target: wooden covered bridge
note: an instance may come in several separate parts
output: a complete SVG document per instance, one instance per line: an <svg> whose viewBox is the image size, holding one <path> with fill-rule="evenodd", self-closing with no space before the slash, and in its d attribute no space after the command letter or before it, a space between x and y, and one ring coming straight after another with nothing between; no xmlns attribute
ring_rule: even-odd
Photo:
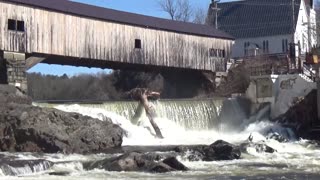
<svg viewBox="0 0 320 180"><path fill-rule="evenodd" d="M9 83L18 84L25 80L25 71L39 62L53 64L118 69L127 68L145 69L160 68L174 68L207 71L224 71L226 61L229 57L233 40L232 36L208 26L175 21L129 13L78 3L65 0L0 0L0 83Z"/></svg>

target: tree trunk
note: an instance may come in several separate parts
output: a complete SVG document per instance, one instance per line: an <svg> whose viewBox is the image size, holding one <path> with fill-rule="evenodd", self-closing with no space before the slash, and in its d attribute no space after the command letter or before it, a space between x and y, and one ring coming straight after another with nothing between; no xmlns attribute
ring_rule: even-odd
<svg viewBox="0 0 320 180"><path fill-rule="evenodd" d="M140 101L140 102L143 106L145 108L146 114L151 124L155 131L157 139L158 138L163 138L163 136L160 130L160 129L154 120L155 116L156 118L156 113L154 108L149 104L148 97L154 97L158 98L160 95L160 93L154 92L152 92L146 89L141 88L137 88L130 91L129 94L132 98Z"/></svg>

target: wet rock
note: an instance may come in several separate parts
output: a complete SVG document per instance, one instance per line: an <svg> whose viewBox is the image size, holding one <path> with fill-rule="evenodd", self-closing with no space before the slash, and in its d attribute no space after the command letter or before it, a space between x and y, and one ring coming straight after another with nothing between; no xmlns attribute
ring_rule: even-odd
<svg viewBox="0 0 320 180"><path fill-rule="evenodd" d="M14 176L21 175L30 174L47 170L52 167L54 163L46 160L9 160L3 159L1 160L0 161L0 168L5 175L10 176Z"/></svg>
<svg viewBox="0 0 320 180"><path fill-rule="evenodd" d="M241 153L239 147L231 144L222 140L218 140L205 149L205 161L222 160L228 160L239 159L241 155Z"/></svg>
<svg viewBox="0 0 320 180"><path fill-rule="evenodd" d="M242 143L240 146L241 151L244 152L248 152L248 148L253 148L257 151L255 152L261 153L265 152L266 153L272 153L276 152L276 150L267 145L263 142L253 143L255 142L245 142L247 143Z"/></svg>
<svg viewBox="0 0 320 180"><path fill-rule="evenodd" d="M183 171L187 171L188 169L187 167L180 162L174 157L171 157L164 159L162 162L177 170Z"/></svg>
<svg viewBox="0 0 320 180"><path fill-rule="evenodd" d="M161 162L157 161L154 155L151 155L134 152L132 152L113 158L106 159L99 161L97 161L92 163L84 164L84 168L88 170L91 170L96 168L101 169L103 169L109 171L131 171L146 172L161 173L180 170L184 169L188 169L181 163L178 160L174 159L166 159L166 161L165 162Z"/></svg>
<svg viewBox="0 0 320 180"><path fill-rule="evenodd" d="M16 103L21 104L27 104L31 105L32 103L32 99L20 91L15 87L14 86L4 85L0 84L0 104Z"/></svg>
<svg viewBox="0 0 320 180"><path fill-rule="evenodd" d="M150 167L150 171L149 169L148 172L157 173L164 173L174 171L175 171L177 170L173 168L166 164L162 162L158 162L160 163L156 163L152 164L151 169Z"/></svg>
<svg viewBox="0 0 320 180"><path fill-rule="evenodd" d="M49 175L56 176L67 176L71 174L71 173L66 171L62 171L60 172L52 172L48 173Z"/></svg>
<svg viewBox="0 0 320 180"><path fill-rule="evenodd" d="M290 141L278 133L276 132L271 132L273 133L268 133L266 137L267 139L271 139L275 140L279 142L286 142Z"/></svg>
<svg viewBox="0 0 320 180"><path fill-rule="evenodd" d="M226 160L230 160L239 159L241 155L240 148L239 146L236 146L222 140L219 140L208 146L203 145L186 147L176 147L175 150L182 152L184 152L185 155L189 160L194 161L202 160L203 161L213 161Z"/></svg>
<svg viewBox="0 0 320 180"><path fill-rule="evenodd" d="M120 147L122 143L122 139L124 132L118 125L115 125L107 121L102 121L75 113L68 113L53 109L35 107L27 103L21 104L15 102L7 103L1 103L14 99L19 99L20 95L15 95L17 94L7 90L9 99L1 100L0 105L0 151L21 152L34 152L55 153L59 152L66 153L88 153L101 152L113 147Z"/></svg>
<svg viewBox="0 0 320 180"><path fill-rule="evenodd" d="M194 150L187 152L187 154L185 155L189 161L203 161L205 156L203 152L202 154L202 150Z"/></svg>

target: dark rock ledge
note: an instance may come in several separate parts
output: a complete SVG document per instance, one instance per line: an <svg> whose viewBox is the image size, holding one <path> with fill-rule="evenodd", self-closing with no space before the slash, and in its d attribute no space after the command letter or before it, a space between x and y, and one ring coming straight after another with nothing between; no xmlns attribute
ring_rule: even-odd
<svg viewBox="0 0 320 180"><path fill-rule="evenodd" d="M163 173L173 171L186 171L189 169L181 163L174 157L168 157L161 161L162 156L158 154L153 153L147 154L149 153L130 152L132 153L126 153L120 156L113 158L106 159L94 162L84 164L84 168L88 170L97 169L103 169L109 171L133 171L144 172L159 173Z"/></svg>
<svg viewBox="0 0 320 180"><path fill-rule="evenodd" d="M103 152L114 147L120 147L122 143L122 139L124 132L122 128L110 122L102 121L75 113L68 113L54 109L36 107L31 105L31 99L20 92L14 87L6 85L0 85L0 151L21 152L68 153L86 153Z"/></svg>

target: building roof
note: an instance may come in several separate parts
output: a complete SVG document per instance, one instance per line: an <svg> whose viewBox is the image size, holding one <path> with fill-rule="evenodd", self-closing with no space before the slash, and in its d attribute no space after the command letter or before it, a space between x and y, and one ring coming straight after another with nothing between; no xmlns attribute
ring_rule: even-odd
<svg viewBox="0 0 320 180"><path fill-rule="evenodd" d="M106 21L132 25L147 28L153 29L157 29L174 32L203 36L208 37L212 37L224 39L234 39L232 36L222 31L218 30L206 25L202 25L191 23L182 22L165 19L142 15L120 11L89 5L70 1L66 0L0 0L1 1L22 4L35 7L71 14L79 16L87 17L101 20Z"/></svg>
<svg viewBox="0 0 320 180"><path fill-rule="evenodd" d="M232 35L236 38L247 38L260 37L280 35L291 34L292 32L293 17L292 4L292 0L246 0L242 1L237 1L225 3L219 3L217 7L221 9L218 14L218 25L219 29L223 30ZM295 0L295 25L296 25L298 17L301 0ZM211 8L209 8L209 16L213 16Z"/></svg>

